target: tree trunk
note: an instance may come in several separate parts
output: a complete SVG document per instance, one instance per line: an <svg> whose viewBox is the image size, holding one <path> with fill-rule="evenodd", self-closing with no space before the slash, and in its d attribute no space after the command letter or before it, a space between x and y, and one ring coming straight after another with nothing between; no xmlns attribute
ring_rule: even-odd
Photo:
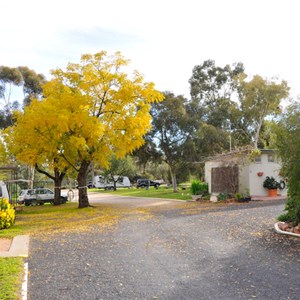
<svg viewBox="0 0 300 300"><path fill-rule="evenodd" d="M34 166L28 166L28 172L29 184L29 188L32 189L33 189L33 185L34 179L35 170Z"/></svg>
<svg viewBox="0 0 300 300"><path fill-rule="evenodd" d="M85 160L81 163L77 178L78 183L79 197L79 203L78 208L83 208L88 207L90 206L88 198L86 182L87 178L87 175L90 164L90 161L85 161Z"/></svg>
<svg viewBox="0 0 300 300"><path fill-rule="evenodd" d="M114 191L118 190L117 189L117 186L116 185L119 178L119 176L115 178L117 178L116 181L113 175L111 175L113 181L114 187Z"/></svg>
<svg viewBox="0 0 300 300"><path fill-rule="evenodd" d="M258 142L260 133L261 125L261 123L256 130L254 138L254 143L253 141L254 147L255 150L258 149Z"/></svg>
<svg viewBox="0 0 300 300"><path fill-rule="evenodd" d="M178 192L177 186L176 171L176 170L171 167L170 166L170 171L171 175L173 188L173 192Z"/></svg>
<svg viewBox="0 0 300 300"><path fill-rule="evenodd" d="M263 123L263 119L262 116L259 120L255 133L254 140L254 149L258 149L258 144L261 128Z"/></svg>
<svg viewBox="0 0 300 300"><path fill-rule="evenodd" d="M63 171L59 172L61 171L57 168L54 168L54 176L39 167L37 163L35 166L35 170L42 174L46 175L48 177L54 181L54 205L57 205L61 204L61 184L66 174L67 169L65 168Z"/></svg>
<svg viewBox="0 0 300 300"><path fill-rule="evenodd" d="M61 176L59 170L55 170L54 173L54 205L60 205L61 203L61 184L64 176Z"/></svg>

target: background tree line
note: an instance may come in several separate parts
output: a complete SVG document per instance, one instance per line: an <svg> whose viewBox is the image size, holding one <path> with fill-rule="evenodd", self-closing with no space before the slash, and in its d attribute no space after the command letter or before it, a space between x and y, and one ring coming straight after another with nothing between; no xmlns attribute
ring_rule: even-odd
<svg viewBox="0 0 300 300"><path fill-rule="evenodd" d="M242 63L217 67L212 59L194 67L189 81L190 87L190 99L165 91L162 96L154 87L152 83L144 83L141 75L136 73L133 80L129 80L126 73L118 71L128 63L119 53L112 58L102 52L93 56L83 56L80 64L69 64L65 71L59 69L52 72L53 78L48 83L43 76L26 67L11 68L2 66L0 70L0 95L3 106L0 112L0 128L7 128L5 132L9 152L1 158L6 161L25 163L51 178L55 181L55 186L59 186L66 173L77 178L80 186L85 187L87 175L92 163L94 167L103 169L108 175L118 169L118 160L130 154L132 162L126 165L133 165L140 176L151 175L157 179L171 179L174 191L177 191L177 182L187 180L191 175L200 178L203 174L204 159L218 153L251 144L254 149L271 146L270 121L280 118L280 102L289 96L289 88L286 81L270 80L257 75L248 78ZM23 91L23 99L13 100L11 96L13 87L21 87ZM87 194L83 191L82 197L84 206L88 205ZM35 143L28 143L29 138ZM141 136L145 142L142 146Z"/></svg>

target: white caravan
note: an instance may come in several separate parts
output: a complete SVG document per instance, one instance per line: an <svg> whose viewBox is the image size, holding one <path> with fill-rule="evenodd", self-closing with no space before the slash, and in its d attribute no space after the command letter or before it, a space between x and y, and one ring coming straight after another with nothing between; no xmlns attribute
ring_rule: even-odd
<svg viewBox="0 0 300 300"><path fill-rule="evenodd" d="M112 179L111 178L107 178L103 176L99 175L101 176L94 176L94 179L93 184L95 188L112 189L114 188L114 183ZM116 188L121 188L121 187L125 188L130 188L131 186L131 184L129 178L125 176L113 176L115 181L116 181Z"/></svg>
<svg viewBox="0 0 300 300"><path fill-rule="evenodd" d="M9 200L10 200L9 194L6 184L2 181L0 181L0 198L5 198Z"/></svg>

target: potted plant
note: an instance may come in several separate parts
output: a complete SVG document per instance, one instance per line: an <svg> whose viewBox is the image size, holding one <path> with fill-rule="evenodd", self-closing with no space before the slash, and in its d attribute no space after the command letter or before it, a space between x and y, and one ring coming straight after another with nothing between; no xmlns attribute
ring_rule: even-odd
<svg viewBox="0 0 300 300"><path fill-rule="evenodd" d="M267 176L263 183L263 187L268 189L268 196L272 197L277 196L277 190L280 186L280 183L277 181L276 181L274 177L271 177Z"/></svg>

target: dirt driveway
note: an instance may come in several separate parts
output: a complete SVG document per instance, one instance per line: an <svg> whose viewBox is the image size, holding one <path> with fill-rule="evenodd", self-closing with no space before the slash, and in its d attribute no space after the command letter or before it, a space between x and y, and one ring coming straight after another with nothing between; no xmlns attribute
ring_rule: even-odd
<svg viewBox="0 0 300 300"><path fill-rule="evenodd" d="M159 199L123 198L106 195L90 196L91 202L126 211L126 217L120 219L115 227L105 230L93 230L51 237L46 240L35 237L31 238L29 264L29 299L178 299L299 299L300 291L300 275L298 271L300 267L300 240L286 236L280 236L274 232L273 227L276 218L282 211L284 207L283 201L220 206L166 201ZM134 214L128 214L129 207Z"/></svg>

